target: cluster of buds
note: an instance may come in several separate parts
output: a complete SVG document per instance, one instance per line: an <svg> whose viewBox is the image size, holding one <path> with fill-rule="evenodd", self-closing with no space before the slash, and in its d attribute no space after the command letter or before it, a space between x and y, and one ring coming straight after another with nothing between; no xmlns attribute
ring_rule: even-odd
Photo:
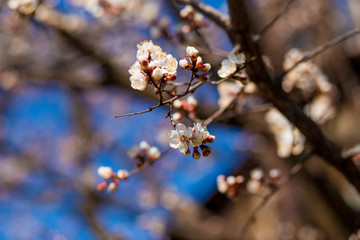
<svg viewBox="0 0 360 240"><path fill-rule="evenodd" d="M138 146L134 146L128 153L127 151L128 156L132 159L138 160L137 167L138 167L142 166L145 162L149 162L152 163L157 159L159 158L161 154L158 148L154 146L150 146L146 141L141 141L139 145Z"/></svg>
<svg viewBox="0 0 360 240"><path fill-rule="evenodd" d="M294 127L292 123L289 122L287 118L283 115L275 108L271 108L265 115L265 120L267 123L271 132L274 134L275 140L277 147L277 153L279 157L284 158L288 157L291 155L298 155L303 152L305 144L305 137L301 133L298 128Z"/></svg>
<svg viewBox="0 0 360 240"><path fill-rule="evenodd" d="M278 169L270 169L269 174L270 181L266 186L264 179L264 174L263 170L257 168L250 172L250 177L246 184L246 191L249 193L254 194L258 193L267 186L273 188L277 188L278 184L281 174ZM242 175L236 176L229 176L227 177L223 175L219 175L217 178L217 187L219 192L226 195L230 198L234 198L238 197L241 193L244 185L245 179Z"/></svg>
<svg viewBox="0 0 360 240"><path fill-rule="evenodd" d="M129 172L125 170L121 169L117 171L117 173L114 172L111 167L108 167L102 166L98 168L97 172L99 176L105 180L97 185L96 189L98 190L96 191L103 192L106 188L109 193L114 193L118 188L119 183L122 181L127 180L129 176Z"/></svg>
<svg viewBox="0 0 360 240"><path fill-rule="evenodd" d="M179 149L180 152L186 156L188 156L191 152L189 147L192 146L193 148L193 152L192 157L195 159L200 159L201 155L198 148L199 146L204 157L208 157L211 153L211 147L204 145L207 143L211 143L215 141L215 136L209 134L206 127L202 127L201 123L195 123L193 128L189 127L187 128L183 123L178 123L175 130L171 130L168 134L170 142L169 143L170 147L175 149Z"/></svg>
<svg viewBox="0 0 360 240"><path fill-rule="evenodd" d="M199 51L194 47L189 46L186 48L186 52L187 54L183 60L182 58L179 62L179 64L182 69L189 70L196 72L200 71L201 72L209 72L211 68L211 65L208 63L203 63L203 61L201 57L199 55ZM205 76L199 76L197 77L201 80Z"/></svg>
<svg viewBox="0 0 360 240"><path fill-rule="evenodd" d="M182 32L184 33L188 33L194 30L194 29L198 29L207 26L207 22L203 19L205 19L203 15L200 13L196 12L192 6L188 5L186 5L180 12L180 16L185 19L189 22L189 25L184 25L182 28Z"/></svg>
<svg viewBox="0 0 360 240"><path fill-rule="evenodd" d="M282 88L287 92L295 93L300 93L299 95L300 101L308 102L304 108L305 112L316 122L320 124L332 118L335 114L335 108L333 105L333 101L336 91L335 87L329 82L327 77L316 64L310 61L306 61L299 64L286 75L282 83ZM298 49L290 49L285 55L283 66L284 70L289 70L303 58L304 54Z"/></svg>
<svg viewBox="0 0 360 240"><path fill-rule="evenodd" d="M132 88L142 91L145 90L149 83L153 83L156 88L159 88L162 83L168 81L172 81L176 79L177 73L177 68L178 64L176 59L170 54L163 52L160 46L153 44L152 41L145 41L137 45L138 50L137 53L137 60L131 67L129 71L131 75L130 80Z"/></svg>
<svg viewBox="0 0 360 240"><path fill-rule="evenodd" d="M8 7L13 10L19 11L20 13L28 15L29 14L33 13L36 9L39 3L39 1L37 0L8 0L7 3Z"/></svg>
<svg viewBox="0 0 360 240"><path fill-rule="evenodd" d="M238 196L240 194L242 186L244 182L244 177L240 175L235 177L236 176L229 176L227 177L223 175L219 175L217 178L217 187L219 192L223 194L225 194L230 198L234 198Z"/></svg>
<svg viewBox="0 0 360 240"><path fill-rule="evenodd" d="M176 121L178 121L182 119L188 115L189 114L195 114L195 112L197 105L197 101L194 96L190 96L185 99L178 99L173 102L173 107L180 111L178 111L173 114L173 119Z"/></svg>

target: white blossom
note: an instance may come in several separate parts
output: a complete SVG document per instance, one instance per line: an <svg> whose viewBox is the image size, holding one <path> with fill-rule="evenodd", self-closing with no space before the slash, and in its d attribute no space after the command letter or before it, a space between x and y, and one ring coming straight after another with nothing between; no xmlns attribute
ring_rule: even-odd
<svg viewBox="0 0 360 240"><path fill-rule="evenodd" d="M13 10L17 10L20 12L24 14L30 14L34 12L38 4L38 0L8 0L7 4L9 8Z"/></svg>
<svg viewBox="0 0 360 240"><path fill-rule="evenodd" d="M175 149L179 149L179 151L185 155L187 155L189 150L189 139L191 136L192 132L192 128L186 128L185 124L179 123L176 126L176 130L171 130L168 135L169 137L170 142L169 143L170 147L174 148Z"/></svg>
<svg viewBox="0 0 360 240"><path fill-rule="evenodd" d="M117 176L120 180L124 180L128 179L129 175L129 172L127 170L121 169L119 171L118 169Z"/></svg>
<svg viewBox="0 0 360 240"><path fill-rule="evenodd" d="M218 71L218 73L219 77L224 78L225 78L235 73L238 67L239 67L244 64L245 64L246 59L244 54L242 53L237 53L235 54L230 54L228 59L224 59L221 64L221 68Z"/></svg>
<svg viewBox="0 0 360 240"><path fill-rule="evenodd" d="M99 176L105 179L107 179L112 177L113 172L111 168L112 167L106 167L102 166L98 168L97 172Z"/></svg>
<svg viewBox="0 0 360 240"><path fill-rule="evenodd" d="M218 71L218 73L219 77L224 78L225 78L231 75L236 72L237 66L236 68L236 64L232 61L228 59L224 59L221 64L221 68Z"/></svg>
<svg viewBox="0 0 360 240"><path fill-rule="evenodd" d="M158 148L154 146L150 148L148 152L148 154L149 160L153 161L157 159L161 156L161 154Z"/></svg>

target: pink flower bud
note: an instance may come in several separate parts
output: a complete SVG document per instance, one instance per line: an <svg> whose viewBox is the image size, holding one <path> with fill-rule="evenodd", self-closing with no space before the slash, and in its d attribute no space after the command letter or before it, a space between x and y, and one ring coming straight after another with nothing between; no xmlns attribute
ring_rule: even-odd
<svg viewBox="0 0 360 240"><path fill-rule="evenodd" d="M106 188L108 186L108 182L104 181L106 182L102 182L98 184L97 183L96 190L99 192L103 192Z"/></svg>
<svg viewBox="0 0 360 240"><path fill-rule="evenodd" d="M206 63L204 64L199 67L199 71L205 72L209 72L211 68L211 65L208 63Z"/></svg>

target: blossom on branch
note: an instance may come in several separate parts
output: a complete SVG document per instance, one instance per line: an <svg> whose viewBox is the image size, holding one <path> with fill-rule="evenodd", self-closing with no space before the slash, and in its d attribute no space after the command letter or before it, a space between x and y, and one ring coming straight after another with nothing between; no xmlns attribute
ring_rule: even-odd
<svg viewBox="0 0 360 240"><path fill-rule="evenodd" d="M179 62L180 67L185 70L190 70L194 72L199 72L197 71L204 72L209 72L211 69L211 65L208 63L203 63L203 61L201 57L199 56L199 52L195 47L189 46L186 49L186 50L187 55L185 56L189 58L187 58L181 59Z"/></svg>
<svg viewBox="0 0 360 240"><path fill-rule="evenodd" d="M215 136L209 134L205 127L204 127L199 123L194 123L194 128L188 127L181 123L178 123L175 130L171 130L168 134L170 147L175 149L179 149L179 151L187 157L190 153L190 146L194 147L193 154L193 158L198 159L200 158L200 154L198 148L199 146L202 151L204 157L208 157L211 152L211 148L203 144L210 143L215 141Z"/></svg>
<svg viewBox="0 0 360 240"><path fill-rule="evenodd" d="M171 54L167 54L163 52L160 46L156 45L151 41L145 41L137 45L137 60L131 67L129 71L131 75L130 80L132 88L142 91L145 90L149 83L155 84L153 85L158 88L162 84L157 82L167 81L171 81L176 80L178 63L176 59Z"/></svg>
<svg viewBox="0 0 360 240"><path fill-rule="evenodd" d="M245 64L246 60L245 54L241 53L237 53L235 54L230 54L228 59L224 59L221 64L221 68L218 71L218 73L219 77L224 78L226 78L233 74L241 67Z"/></svg>

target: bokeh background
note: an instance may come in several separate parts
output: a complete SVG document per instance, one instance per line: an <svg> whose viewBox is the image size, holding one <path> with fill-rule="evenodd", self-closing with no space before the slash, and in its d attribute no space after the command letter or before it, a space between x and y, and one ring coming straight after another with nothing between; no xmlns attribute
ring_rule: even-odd
<svg viewBox="0 0 360 240"><path fill-rule="evenodd" d="M172 54L178 59L184 57L186 45L196 46L206 61L210 62L215 72L232 47L224 32L211 23L199 32L187 33L184 29L188 23L179 17L179 9L183 7L172 1L150 0L123 1L123 8L102 10L95 0L68 0L42 1L34 14L25 15L9 9L6 0L1 0L0 8L0 239L238 239L239 234L252 209L261 199L262 195L244 194L235 202L217 192L216 177L220 174L241 174L248 176L250 170L259 167L267 171L275 166L286 174L294 163L293 159L278 159L275 144L264 120L264 110L246 114L228 114L207 128L216 137L210 157L197 160L183 156L177 151L170 152L143 171L120 184L118 191L113 194L96 192L96 184L102 180L96 174L98 166L110 166L116 169L134 169L134 162L125 153L143 140L165 152L168 148L167 132L172 128L165 106L145 114L114 119L115 115L144 110L157 103L152 89L142 92L131 89L127 71L136 59L136 45L143 40L151 39L165 51ZM261 213L249 231L248 239L345 239L359 227L360 198L354 189L333 169L315 157L309 160L300 174L281 190ZM290 9L261 41L261 47L272 63L275 72L281 72L284 53L292 47L308 50L360 24L360 3L356 0L300 0L295 0ZM360 39L355 37L345 43L326 52L315 60L339 91L337 105L338 115L322 128L342 146L351 147L360 140L359 116L360 100L359 73ZM248 0L250 21L257 32L285 7L285 0ZM217 108L217 87L209 84L202 87L194 94L199 104L198 117L204 119ZM227 10L226 1L204 1L226 14ZM185 71L179 71L178 80L185 81L191 76ZM263 103L260 98L255 97L248 102Z"/></svg>

